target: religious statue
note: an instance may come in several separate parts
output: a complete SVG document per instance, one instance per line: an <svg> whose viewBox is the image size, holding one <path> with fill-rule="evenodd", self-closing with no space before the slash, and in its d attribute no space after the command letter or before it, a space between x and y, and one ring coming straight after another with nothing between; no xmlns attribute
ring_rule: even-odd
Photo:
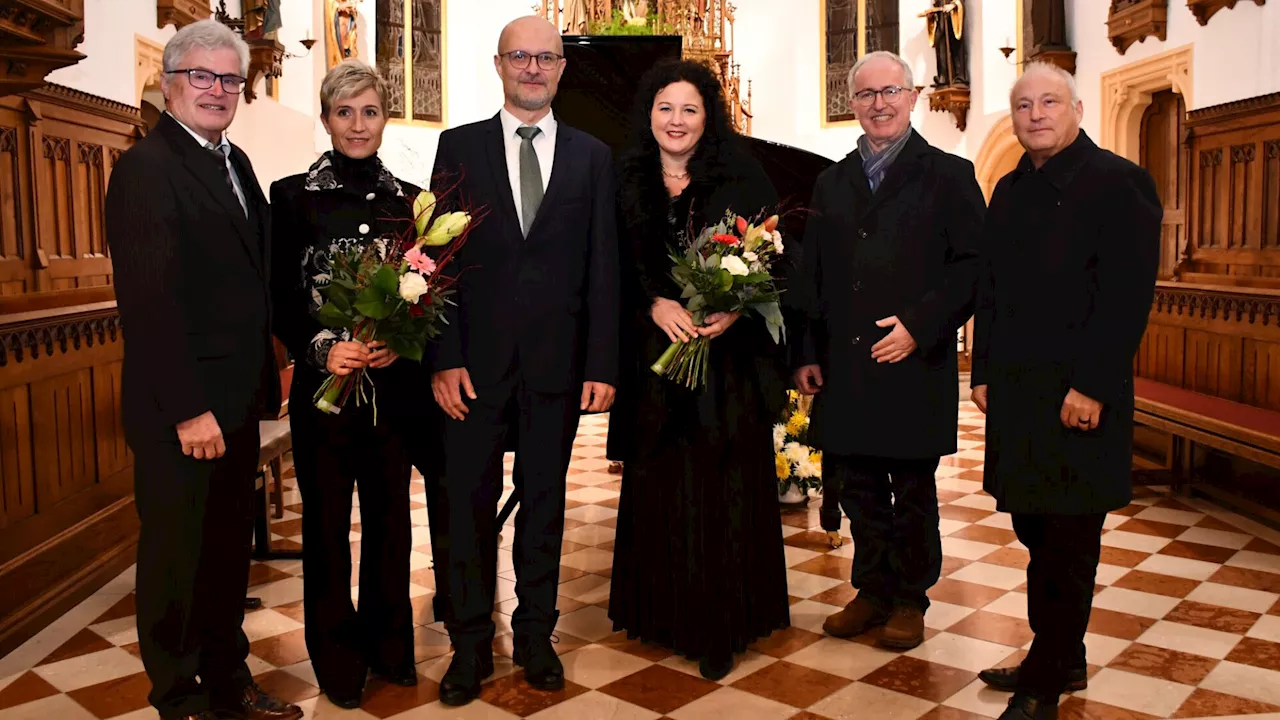
<svg viewBox="0 0 1280 720"><path fill-rule="evenodd" d="M934 81L934 88L968 86L969 78L967 55L964 38L964 5L962 0L932 0L933 6L918 16L927 18L927 28L931 46L936 50L937 70Z"/></svg>
<svg viewBox="0 0 1280 720"><path fill-rule="evenodd" d="M623 0L622 7L623 16L628 25L644 25L648 20L648 4L647 0Z"/></svg>
<svg viewBox="0 0 1280 720"><path fill-rule="evenodd" d="M325 25L327 68L331 69L344 60L359 57L358 42L358 12L356 7L358 0L325 0Z"/></svg>
<svg viewBox="0 0 1280 720"><path fill-rule="evenodd" d="M573 35L588 35L589 19L589 0L565 0L565 4L563 17L564 21L563 33Z"/></svg>
<svg viewBox="0 0 1280 720"><path fill-rule="evenodd" d="M1022 0L1024 16L1029 20L1028 32L1024 32L1024 40L1031 41L1024 46L1034 53L1044 50L1053 50L1068 49L1065 32L1066 26L1064 0Z"/></svg>

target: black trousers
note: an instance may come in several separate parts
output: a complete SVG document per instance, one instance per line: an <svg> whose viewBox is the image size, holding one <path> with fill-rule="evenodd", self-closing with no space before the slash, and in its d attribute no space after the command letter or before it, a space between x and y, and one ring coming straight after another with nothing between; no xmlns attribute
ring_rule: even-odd
<svg viewBox="0 0 1280 720"><path fill-rule="evenodd" d="M423 478L427 506L433 569L435 584L433 599L433 620L438 621L447 621L449 609L447 542L447 514L444 508L442 485L446 468L445 416L435 403L434 398L428 396L421 399L422 412L427 413L426 421L420 424L421 432L409 441L408 448L411 461ZM423 382L430 383L429 377Z"/></svg>
<svg viewBox="0 0 1280 720"><path fill-rule="evenodd" d="M565 481L579 414L580 394L546 394L529 390L513 375L496 385L477 389L477 400L464 400L470 409L464 421L446 420L447 454L443 493L448 525L446 548L450 610L447 626L455 647L487 651L496 629L492 619L496 582L497 536L496 518L502 487L502 459L511 419L516 423L516 453L520 476L521 501L516 516L514 555L518 604L511 623L517 636L550 636L559 615L556 609L565 504Z"/></svg>
<svg viewBox="0 0 1280 720"><path fill-rule="evenodd" d="M374 425L370 407L349 403L338 416L323 414L308 402L298 402L291 410L296 475L303 502L303 565L305 632L310 659L322 690L356 694L364 685L368 665L390 670L414 664L413 613L408 591L412 539L409 500L410 467L403 421L380 408L378 425ZM361 523L358 612L351 601L351 559L350 534L353 487L359 492Z"/></svg>
<svg viewBox="0 0 1280 720"><path fill-rule="evenodd" d="M1040 697L1056 697L1065 689L1070 670L1086 667L1084 638L1090 618L1097 566L1100 558L1100 536L1106 513L1082 515L1039 515L1013 514L1012 519L1018 540L1029 549L1030 561L1027 571L1029 623L1035 635L1029 654L1023 661L1019 675L1019 690Z"/></svg>
<svg viewBox="0 0 1280 720"><path fill-rule="evenodd" d="M840 503L850 521L855 550L851 581L861 597L888 609L896 605L911 605L926 611L930 603L926 593L940 578L942 557L935 475L939 458L903 460L862 456L824 455L824 472L835 476L830 479L839 486Z"/></svg>
<svg viewBox="0 0 1280 720"><path fill-rule="evenodd" d="M256 469L259 449L259 431L256 419L241 429L223 432L228 451L222 458L210 462L183 456L177 436L131 441L135 457L135 501L141 524L136 575L137 626L142 659L152 685L149 700L163 718L176 718L227 705L252 679L245 662L250 647L242 628L250 562Z"/></svg>

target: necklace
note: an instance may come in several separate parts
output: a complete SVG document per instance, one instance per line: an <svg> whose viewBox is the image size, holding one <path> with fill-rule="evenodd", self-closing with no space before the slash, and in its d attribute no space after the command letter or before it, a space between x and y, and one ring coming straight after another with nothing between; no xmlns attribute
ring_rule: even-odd
<svg viewBox="0 0 1280 720"><path fill-rule="evenodd" d="M690 176L687 171L682 173L673 173L667 170L666 166L662 166L662 171L665 176L677 180L682 180L686 179Z"/></svg>

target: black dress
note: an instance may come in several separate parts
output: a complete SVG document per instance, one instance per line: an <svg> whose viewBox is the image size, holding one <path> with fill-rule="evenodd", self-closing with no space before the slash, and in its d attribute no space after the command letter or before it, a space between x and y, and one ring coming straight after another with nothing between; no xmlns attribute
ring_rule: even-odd
<svg viewBox="0 0 1280 720"><path fill-rule="evenodd" d="M325 414L314 407L313 396L326 377L325 363L332 344L349 337L326 330L314 315L321 306L317 289L326 284L333 249L401 237L413 226L411 203L419 189L394 178L375 156L356 161L332 151L321 157L308 172L282 179L272 185L274 331L296 360L291 391L290 419L294 440L294 464L302 499L304 603L307 648L320 686L333 699L350 702L359 698L369 669L396 677L414 667L413 612L408 592L411 545L410 495L410 441L421 428L414 406L422 407L426 373L420 364L402 358L385 368L368 370L376 390L377 424L369 404L358 405L352 397L337 415ZM360 584L358 612L351 601L351 517L353 486L359 492L361 517Z"/></svg>
<svg viewBox="0 0 1280 720"><path fill-rule="evenodd" d="M772 426L787 397L783 348L773 342L761 318L747 313L711 344L707 387L694 392L647 369L670 342L648 316L653 297L679 298L680 293L669 275L668 247L691 222L695 231L722 219L726 208L749 217L777 204L777 193L756 161L735 155L721 179L706 183L694 182L655 217L620 217L629 230L630 252L623 265L631 271L623 336L632 342L622 360L623 376L618 401L610 417L610 435L627 439L613 444L624 461L609 612L616 628L645 641L665 645L692 659L727 659L730 652L743 652L753 641L789 625L789 607L772 446Z"/></svg>

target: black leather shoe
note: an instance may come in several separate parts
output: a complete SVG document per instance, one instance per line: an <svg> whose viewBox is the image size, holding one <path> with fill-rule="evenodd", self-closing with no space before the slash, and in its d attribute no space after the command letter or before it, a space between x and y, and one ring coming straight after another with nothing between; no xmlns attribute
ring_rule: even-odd
<svg viewBox="0 0 1280 720"><path fill-rule="evenodd" d="M461 652L456 653L447 672L442 679L440 689L440 700L443 704L456 707L468 704L479 696L483 681L494 673L492 650L469 653Z"/></svg>
<svg viewBox="0 0 1280 720"><path fill-rule="evenodd" d="M994 689L1013 693L1017 689L1020 670L1019 666L1004 668L993 668L979 672L979 678L990 687ZM1068 680L1063 692L1075 692L1085 690L1088 685L1087 668L1077 668L1069 671Z"/></svg>
<svg viewBox="0 0 1280 720"><path fill-rule="evenodd" d="M231 710L230 717L246 720L303 720L303 711L298 706L285 702L266 693L255 683L251 683L243 689L238 707Z"/></svg>
<svg viewBox="0 0 1280 720"><path fill-rule="evenodd" d="M337 691L325 689L325 695L329 702L338 707L349 710L358 708L361 702L362 696L362 692L358 692L353 694L345 694Z"/></svg>
<svg viewBox="0 0 1280 720"><path fill-rule="evenodd" d="M1058 706L1057 697L1050 700L1019 693L1015 693L1007 708L1000 716L998 720L1058 720Z"/></svg>
<svg viewBox="0 0 1280 720"><path fill-rule="evenodd" d="M370 665L370 671L375 675L393 684L403 687L410 687L418 685L418 675L413 664L396 668L382 668L375 665Z"/></svg>
<svg viewBox="0 0 1280 720"><path fill-rule="evenodd" d="M702 676L708 680L714 681L718 681L728 675L732 670L734 666L734 659L731 653L723 656L712 655L702 658L699 664L699 669Z"/></svg>
<svg viewBox="0 0 1280 720"><path fill-rule="evenodd" d="M525 677L528 684L536 689L547 691L558 691L564 688L564 668L554 650L549 637L521 637L515 642L514 663L525 668Z"/></svg>

